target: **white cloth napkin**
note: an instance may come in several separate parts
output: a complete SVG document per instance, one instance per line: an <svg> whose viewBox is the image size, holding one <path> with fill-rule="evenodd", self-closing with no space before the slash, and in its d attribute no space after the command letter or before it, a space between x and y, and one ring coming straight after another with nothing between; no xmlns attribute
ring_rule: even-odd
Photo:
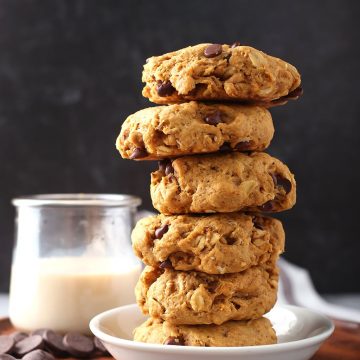
<svg viewBox="0 0 360 360"><path fill-rule="evenodd" d="M360 311L329 303L322 298L316 291L308 271L281 258L278 263L280 270L280 277L278 297L278 304L290 304L309 308L322 313L334 319L360 323Z"/></svg>

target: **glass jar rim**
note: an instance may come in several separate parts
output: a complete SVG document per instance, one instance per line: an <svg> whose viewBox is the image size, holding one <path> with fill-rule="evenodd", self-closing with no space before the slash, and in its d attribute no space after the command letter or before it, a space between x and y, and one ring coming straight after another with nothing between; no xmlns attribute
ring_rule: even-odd
<svg viewBox="0 0 360 360"><path fill-rule="evenodd" d="M19 197L12 199L12 204L17 207L20 206L97 206L118 207L137 206L141 205L141 198L132 195L124 194L105 194L83 193L64 193L60 194L42 194Z"/></svg>

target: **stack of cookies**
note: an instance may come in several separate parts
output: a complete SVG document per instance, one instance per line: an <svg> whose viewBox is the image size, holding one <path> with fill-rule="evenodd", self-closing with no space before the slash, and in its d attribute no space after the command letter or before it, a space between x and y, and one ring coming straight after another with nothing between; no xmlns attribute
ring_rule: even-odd
<svg viewBox="0 0 360 360"><path fill-rule="evenodd" d="M159 169L151 173L151 194L153 205L161 214L142 219L137 224L132 235L134 252L146 265L136 288L137 302L144 313L150 315L149 319L134 331L134 339L138 341L174 345L219 346L240 346L276 343L276 336L271 324L264 316L276 303L278 272L275 262L283 251L285 237L281 221L260 214L287 210L296 203L296 186L294 177L285 164L262 151L268 147L275 131L268 108L298 97L301 93L299 73L292 65L250 47L236 43L232 45L202 44L148 59L144 67L143 80L146 84L142 94L153 102L164 105L144 109L128 117L117 140L117 147L123 158L138 160L159 160Z"/></svg>

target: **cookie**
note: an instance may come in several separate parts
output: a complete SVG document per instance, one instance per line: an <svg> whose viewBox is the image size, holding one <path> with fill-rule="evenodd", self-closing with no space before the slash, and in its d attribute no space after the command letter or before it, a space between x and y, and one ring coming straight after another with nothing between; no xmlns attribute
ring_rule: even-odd
<svg viewBox="0 0 360 360"><path fill-rule="evenodd" d="M248 320L260 317L271 309L276 301L278 278L277 268L273 263L266 266L255 266L239 273L219 275L213 275L192 271L188 272L150 267L146 267L141 275L135 290L137 302L144 314L148 314L152 317L156 317L173 324L215 324L219 325L229 320Z"/></svg>
<svg viewBox="0 0 360 360"><path fill-rule="evenodd" d="M161 215L144 218L137 223L132 233L132 239L134 252L144 263L155 267L170 268L177 270L188 271L192 270L204 272L210 274L220 274L240 272L252 266L263 264L270 260L275 262L284 249L285 234L281 222L272 218L246 214L238 212L200 216L183 215L173 216L167 216Z"/></svg>
<svg viewBox="0 0 360 360"><path fill-rule="evenodd" d="M158 56L149 58L144 66L142 81L146 84L142 94L153 102L161 104L175 103L193 100L198 101L234 101L259 103L272 105L272 100L277 104L284 97L296 97L301 83L301 78L296 68L283 60L271 56L251 47L236 44L232 46L215 44L201 44Z"/></svg>
<svg viewBox="0 0 360 360"><path fill-rule="evenodd" d="M275 344L277 340L275 332L271 325L271 323L266 317L261 318L248 321L230 321L226 322L221 325L174 325L157 319L151 318L134 330L134 341L157 344L172 345L194 346L215 347L252 346L257 345Z"/></svg>
<svg viewBox="0 0 360 360"><path fill-rule="evenodd" d="M196 213L233 212L243 210L271 212L277 212L289 209L296 203L296 185L294 177L289 170L287 166L277 159L265 153L256 153L248 154L236 152L231 153L206 155L186 156L170 161L160 163L160 168L151 174L151 196L154 207L160 212L167 215L176 214Z"/></svg>
<svg viewBox="0 0 360 360"><path fill-rule="evenodd" d="M274 129L270 112L264 108L256 106L244 106L232 104L206 104L193 102L165 106L159 106L141 110L129 116L123 124L121 132L117 140L116 145L123 158L139 160L151 160L190 154L209 153L218 151L224 147L230 148L235 151L261 151L267 148L274 134Z"/></svg>

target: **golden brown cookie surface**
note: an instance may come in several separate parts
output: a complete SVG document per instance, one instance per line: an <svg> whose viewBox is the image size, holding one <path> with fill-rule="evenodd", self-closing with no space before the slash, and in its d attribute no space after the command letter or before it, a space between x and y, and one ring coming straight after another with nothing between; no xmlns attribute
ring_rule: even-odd
<svg viewBox="0 0 360 360"><path fill-rule="evenodd" d="M215 324L219 325L229 320L247 320L261 317L273 307L276 301L278 278L278 271L274 263L266 266L254 266L240 273L219 275L211 275L200 272L191 271L187 272L168 269L163 270L147 266L141 275L135 291L138 304L144 313L163 320L173 324Z"/></svg>
<svg viewBox="0 0 360 360"><path fill-rule="evenodd" d="M258 319L247 321L230 321L226 322L221 325L174 325L159 319L151 318L134 330L134 340L136 341L148 343L170 345L197 346L215 347L236 346L248 346L273 344L277 341L275 332L272 327L270 321L263 317Z"/></svg>
<svg viewBox="0 0 360 360"><path fill-rule="evenodd" d="M141 110L128 117L123 124L121 132L117 140L116 145L123 158L139 160L153 160L190 154L209 153L218 151L225 146L235 151L261 151L268 147L273 136L274 129L270 112L264 108L256 106L246 106L231 104L206 104L193 102L163 106L158 106Z"/></svg>
<svg viewBox="0 0 360 360"><path fill-rule="evenodd" d="M151 174L151 196L154 207L160 212L168 215L172 214L230 212L245 210L272 212L277 212L289 209L296 203L296 185L294 177L286 165L277 159L265 153L257 153L247 154L237 152L208 155L187 156L176 159Z"/></svg>
<svg viewBox="0 0 360 360"><path fill-rule="evenodd" d="M274 262L278 259L279 254L283 252L285 236L281 221L272 218L253 215L247 215L243 213L226 213L203 216L182 215L174 216L167 216L161 215L144 218L137 223L132 233L133 248L136 255L147 265L185 271L195 270L211 274L218 274L233 273L243 271L252 266L263 264L270 260Z"/></svg>
<svg viewBox="0 0 360 360"><path fill-rule="evenodd" d="M271 56L249 46L234 46L214 44L199 44L159 56L149 58L144 66L142 81L146 84L143 90L143 95L155 103L164 104L181 102L193 100L198 101L210 100L217 101L239 101L268 103L286 96L299 88L301 81L300 76L296 68L283 60Z"/></svg>

